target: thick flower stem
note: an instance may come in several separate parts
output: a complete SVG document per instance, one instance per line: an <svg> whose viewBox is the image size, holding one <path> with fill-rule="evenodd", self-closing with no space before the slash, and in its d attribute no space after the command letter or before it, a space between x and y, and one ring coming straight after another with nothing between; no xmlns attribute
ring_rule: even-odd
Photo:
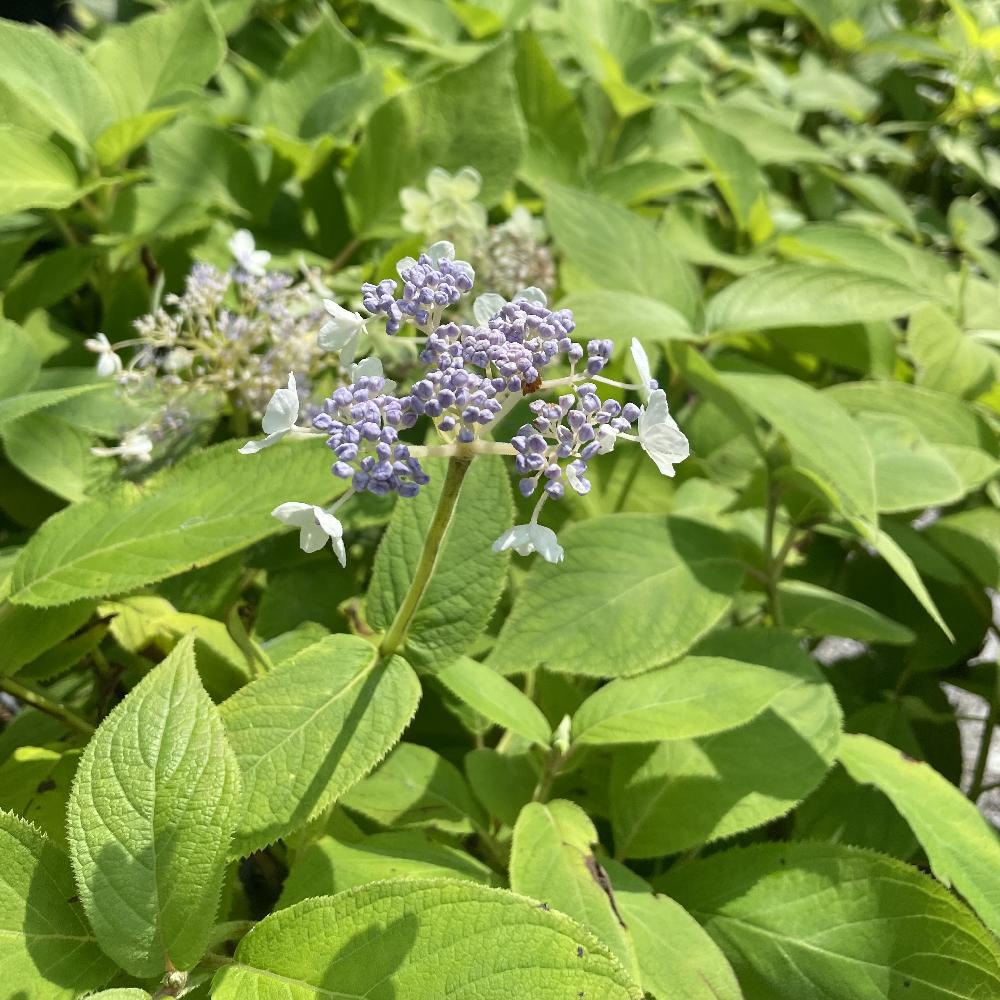
<svg viewBox="0 0 1000 1000"><path fill-rule="evenodd" d="M409 628L429 585L455 511L464 478L474 455L450 457L445 479L434 516L428 530L423 549L408 590L396 614L379 647L379 654L384 657L392 655L403 646Z"/></svg>
<svg viewBox="0 0 1000 1000"><path fill-rule="evenodd" d="M18 700L58 719L68 728L88 737L94 733L94 727L67 707L51 700L44 694L9 677L0 678L0 690L9 694Z"/></svg>

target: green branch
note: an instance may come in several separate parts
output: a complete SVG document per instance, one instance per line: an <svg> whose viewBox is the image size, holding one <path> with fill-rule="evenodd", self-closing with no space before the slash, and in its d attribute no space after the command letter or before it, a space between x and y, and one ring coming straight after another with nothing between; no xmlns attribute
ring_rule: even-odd
<svg viewBox="0 0 1000 1000"><path fill-rule="evenodd" d="M455 456L450 458L445 479L434 516L428 530L421 555L415 570L413 579L401 604L379 647L380 656L387 657L396 652L403 646L409 628L429 585L455 511L464 478L473 457Z"/></svg>
<svg viewBox="0 0 1000 1000"><path fill-rule="evenodd" d="M0 677L0 691L5 691L21 702L31 706L59 720L70 729L89 737L95 732L94 727L70 709L50 699L40 691L21 683L10 677Z"/></svg>

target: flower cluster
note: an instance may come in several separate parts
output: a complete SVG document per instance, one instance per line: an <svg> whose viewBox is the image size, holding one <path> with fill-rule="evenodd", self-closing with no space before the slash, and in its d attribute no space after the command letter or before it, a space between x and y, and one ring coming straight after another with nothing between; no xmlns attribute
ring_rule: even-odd
<svg viewBox="0 0 1000 1000"><path fill-rule="evenodd" d="M404 212L400 223L406 231L421 235L428 243L447 241L456 245L468 256L479 276L480 287L512 299L517 291L528 286L538 287L547 292L555 288L555 267L551 252L547 246L544 224L523 206L516 206L507 221L494 225L488 225L486 208L477 200L482 187L482 178L474 168L465 166L453 175L439 167L432 168L427 177L425 190L408 187L399 192Z"/></svg>
<svg viewBox="0 0 1000 1000"><path fill-rule="evenodd" d="M602 375L615 347L609 339L590 340L585 347L572 339L574 320L569 310L552 310L538 288L524 289L508 301L493 293L478 297L472 309L473 323L459 322L444 315L451 309L460 311L476 277L470 264L456 259L453 245L443 242L433 246L417 260L406 258L397 267L402 286L392 279L362 286L364 309L373 317L384 317L388 334L398 334L407 323L424 335L420 360L427 368L405 393L396 394L373 357L355 366L353 384L336 390L312 418L312 429L300 426L292 376L287 389L277 390L264 417L265 440L247 443L241 450L251 454L291 433L321 433L334 454L333 474L351 483L336 507L360 491L412 498L428 480L419 460L426 455L469 456L489 453L513 456L520 492L526 497L542 491L528 524L513 527L494 543L495 551L539 552L547 561L560 561L563 552L552 532L537 522L546 501L563 499L568 489L582 496L590 491L589 464L622 441L635 442L650 455L663 475L674 475L674 464L688 456L688 442L670 415L665 394L652 377L648 358L638 341L632 341L632 357L641 381L637 384L618 383ZM342 528L330 510L285 504L274 515L302 529L301 544L316 549L329 536L339 556L342 551ZM319 338L355 349L370 320L327 301L328 320ZM500 418L524 399L550 390L560 390L555 400L531 399L528 406L532 416L507 443L492 439ZM399 436L426 417L443 443L436 446L407 445ZM643 404L600 399L599 383L638 391ZM545 381L547 370L557 362L569 371Z"/></svg>
<svg viewBox="0 0 1000 1000"><path fill-rule="evenodd" d="M127 431L119 447L100 451L136 461L148 461L154 444L227 405L246 422L260 419L271 396L285 381L290 370L299 373L298 392L307 399L312 379L326 367L323 347L317 342L316 331L324 315L316 273L307 273L302 280L288 273L265 270L271 254L256 249L251 234L240 229L229 242L234 265L226 272L205 263L196 263L186 279L183 293L164 296L162 306L135 321L136 338L112 345L102 333L85 343L97 356L97 375L116 380L124 393L152 415L140 426ZM131 360L125 365L118 352L134 348Z"/></svg>

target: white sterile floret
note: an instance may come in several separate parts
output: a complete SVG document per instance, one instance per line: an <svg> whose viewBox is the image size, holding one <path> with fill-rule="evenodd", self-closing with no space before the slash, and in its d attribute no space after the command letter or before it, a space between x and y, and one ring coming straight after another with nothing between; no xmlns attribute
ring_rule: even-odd
<svg viewBox="0 0 1000 1000"><path fill-rule="evenodd" d="M321 507L301 502L287 502L278 506L271 512L273 516L284 524L300 528L299 542L300 548L307 553L314 553L323 548L329 538L340 565L346 567L346 552L343 540L343 527L339 519Z"/></svg>
<svg viewBox="0 0 1000 1000"><path fill-rule="evenodd" d="M687 458L690 452L689 442L670 414L664 389L655 389L649 396L646 406L640 407L638 422L638 437L641 446L654 461L662 475L674 476L674 465Z"/></svg>
<svg viewBox="0 0 1000 1000"><path fill-rule="evenodd" d="M97 447L91 448L91 454L101 457L119 457L127 461L145 463L150 460L153 448L153 443L149 435L142 431L130 431L123 436L119 445L114 447Z"/></svg>
<svg viewBox="0 0 1000 1000"><path fill-rule="evenodd" d="M493 543L492 550L497 553L511 549L524 557L536 551L547 561L553 563L561 562L564 557L564 550L558 543L556 534L550 529L536 523L513 526Z"/></svg>
<svg viewBox="0 0 1000 1000"><path fill-rule="evenodd" d="M318 344L323 350L339 351L344 365L349 365L356 351L360 336L365 333L367 320L358 313L348 310L329 298L323 300L325 310L330 318L320 329L318 336Z"/></svg>
<svg viewBox="0 0 1000 1000"><path fill-rule="evenodd" d="M477 297L473 306L473 315L477 323L481 326L486 326L491 318L495 315L508 303L501 295L494 293L486 293Z"/></svg>
<svg viewBox="0 0 1000 1000"><path fill-rule="evenodd" d="M265 275L265 268L271 257L270 252L256 249L254 237L247 229L240 229L235 232L228 243L228 247L237 265L243 270L252 275L261 276Z"/></svg>
<svg viewBox="0 0 1000 1000"><path fill-rule="evenodd" d="M262 423L262 428L267 436L261 441L250 441L238 450L242 454L254 454L277 443L292 431L298 418L299 401L294 374L289 373L287 388L276 390L266 408Z"/></svg>
<svg viewBox="0 0 1000 1000"><path fill-rule="evenodd" d="M644 401L648 400L654 389L652 382L651 368L647 354L638 339L633 338L631 344L631 355L636 368L641 386L639 392Z"/></svg>
<svg viewBox="0 0 1000 1000"><path fill-rule="evenodd" d="M359 362L351 365L350 372L350 379L352 384L357 383L361 377L378 377L383 379L383 385L382 392L387 395L392 395L397 385L395 381L385 378L382 362L378 357L373 355L363 359Z"/></svg>
<svg viewBox="0 0 1000 1000"><path fill-rule="evenodd" d="M597 427L595 434L595 440L598 445L600 454L605 454L614 450L617 439L618 432L613 428L605 423Z"/></svg>
<svg viewBox="0 0 1000 1000"><path fill-rule="evenodd" d="M86 349L98 355L96 367L96 374L102 378L110 378L122 371L122 362L104 333L97 333L95 337L86 339L84 343Z"/></svg>

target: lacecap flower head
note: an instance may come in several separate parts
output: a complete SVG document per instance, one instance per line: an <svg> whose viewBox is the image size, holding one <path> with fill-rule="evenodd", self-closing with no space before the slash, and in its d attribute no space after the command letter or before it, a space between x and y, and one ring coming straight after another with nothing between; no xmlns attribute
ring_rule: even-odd
<svg viewBox="0 0 1000 1000"><path fill-rule="evenodd" d="M470 263L456 259L454 246L442 240L415 259L406 257L396 266L400 278L362 285L362 305L371 318L384 318L388 335L399 335L408 327L421 336L423 373L401 394L385 379L380 363L373 357L351 367L352 384L336 389L312 418L312 432L323 436L332 454L331 472L350 486L327 516L356 493L395 494L404 500L414 497L429 480L420 460L429 448L407 442L402 436L421 421L431 425L442 443L432 449L438 455L501 454L511 456L522 496L540 496L528 524L515 526L494 542L495 551L536 552L552 563L564 556L553 532L538 522L545 502L590 491L589 465L624 441L638 444L651 457L662 474L673 476L674 465L688 456L688 442L669 413L665 394L652 376L649 360L639 341L632 342L632 357L641 381L637 384L617 383L602 374L615 349L612 340L596 339L581 344L573 339L575 325L571 311L551 308L538 288L522 289L509 301L495 294L481 295L473 305L471 323L448 317L472 290L476 276ZM243 448L252 453L290 433L303 433L286 390L278 390L265 418L266 440ZM328 301L329 320L320 337L350 351L369 320ZM492 440L499 419L524 400L528 417L507 443ZM322 519L296 508L293 515L302 521L301 545L317 547ZM599 386L607 384L638 391L643 405L601 398ZM569 372L547 380L548 373L557 363Z"/></svg>

